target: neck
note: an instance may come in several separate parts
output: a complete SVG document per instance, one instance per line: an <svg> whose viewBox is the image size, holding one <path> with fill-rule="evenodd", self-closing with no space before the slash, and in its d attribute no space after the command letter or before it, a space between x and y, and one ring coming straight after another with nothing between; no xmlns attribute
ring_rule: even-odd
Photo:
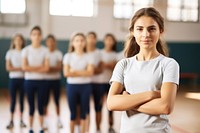
<svg viewBox="0 0 200 133"><path fill-rule="evenodd" d="M49 51L52 52L56 49L54 48L49 48Z"/></svg>
<svg viewBox="0 0 200 133"><path fill-rule="evenodd" d="M16 47L15 49L19 51L21 51L21 47Z"/></svg>
<svg viewBox="0 0 200 133"><path fill-rule="evenodd" d="M97 47L87 47L87 51L90 52L94 51L96 48Z"/></svg>
<svg viewBox="0 0 200 133"><path fill-rule="evenodd" d="M112 50L108 48L105 48L106 53L107 52L111 52Z"/></svg>
<svg viewBox="0 0 200 133"><path fill-rule="evenodd" d="M148 51L150 50L143 50L141 49L139 53L137 55L137 59L143 61L147 61L152 59L156 57L160 54L156 49L154 50Z"/></svg>
<svg viewBox="0 0 200 133"><path fill-rule="evenodd" d="M32 47L37 48L39 48L41 45L38 43L32 43Z"/></svg>
<svg viewBox="0 0 200 133"><path fill-rule="evenodd" d="M74 52L78 55L83 55L84 53L84 51L80 50L75 50Z"/></svg>

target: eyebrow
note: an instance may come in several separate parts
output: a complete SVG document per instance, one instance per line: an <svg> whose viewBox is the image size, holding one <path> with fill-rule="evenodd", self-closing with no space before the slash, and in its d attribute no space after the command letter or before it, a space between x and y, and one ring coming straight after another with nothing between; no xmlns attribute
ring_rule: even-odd
<svg viewBox="0 0 200 133"><path fill-rule="evenodd" d="M148 26L147 28L155 28L157 26L154 25L150 25L152 26ZM136 26L136 28L143 28L143 26Z"/></svg>

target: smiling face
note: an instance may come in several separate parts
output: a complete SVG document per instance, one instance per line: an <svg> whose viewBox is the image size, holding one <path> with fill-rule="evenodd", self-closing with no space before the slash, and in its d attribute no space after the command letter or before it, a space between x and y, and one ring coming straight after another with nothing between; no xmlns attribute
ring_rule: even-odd
<svg viewBox="0 0 200 133"><path fill-rule="evenodd" d="M145 16L141 16L141 17L137 19L134 25L134 27L133 34L137 43L140 47L140 49L156 49L156 45L161 35L161 31L160 31L158 23L151 17Z"/></svg>

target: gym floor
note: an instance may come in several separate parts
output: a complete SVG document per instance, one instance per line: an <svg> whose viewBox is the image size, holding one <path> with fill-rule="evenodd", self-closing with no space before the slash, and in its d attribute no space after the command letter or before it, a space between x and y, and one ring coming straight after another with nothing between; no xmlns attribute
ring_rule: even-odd
<svg viewBox="0 0 200 133"><path fill-rule="evenodd" d="M192 89L189 86L185 87L181 86L178 92L174 110L172 114L170 116L170 121L172 128L173 133L200 133L200 92L194 91L187 92ZM0 132L3 133L26 133L28 132L28 128L21 129L19 126L19 106L17 103L14 122L15 126L13 130L8 130L7 131L6 126L9 122L10 115L9 110L9 103L10 99L9 97L9 93L7 89L0 89ZM52 99L52 97L49 105L48 120L48 128L47 132L50 133L68 133L69 131L69 116L70 116L67 102L64 88L61 95L61 120L63 124L63 128L62 129L58 129L56 125L57 119L56 120L55 107ZM101 124L102 129L102 133L107 133L108 127L108 114L105 103L103 109L103 111L102 126ZM91 101L91 112L90 133L95 133L95 117L92 99ZM119 133L120 127L120 119L121 113L119 112L114 112L114 126L115 130ZM28 125L28 106L26 101L25 100L24 120ZM35 114L35 118L34 129L36 132L39 131L38 121L37 119L38 115L37 111ZM200 90L200 87L195 88L199 88Z"/></svg>

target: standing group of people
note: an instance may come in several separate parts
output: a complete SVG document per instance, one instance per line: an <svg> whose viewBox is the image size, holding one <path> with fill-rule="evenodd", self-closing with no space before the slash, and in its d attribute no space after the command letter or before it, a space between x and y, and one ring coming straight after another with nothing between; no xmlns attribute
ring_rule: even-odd
<svg viewBox="0 0 200 133"><path fill-rule="evenodd" d="M111 34L106 34L104 38L104 48L100 50L96 48L97 35L93 32L89 32L86 37L83 33L77 33L72 36L69 46L68 51L62 59L62 53L56 47L56 39L51 35L48 36L46 41L48 49L41 45L42 33L40 28L36 26L31 30L30 37L32 43L24 48L24 40L21 35L17 35L13 40L11 47L6 56L6 67L10 74L11 106L11 121L7 128L13 128L13 116L15 105L16 90L20 88L21 122L21 127L25 127L23 120L23 99L24 95L23 86L28 99L29 109L29 117L30 133L33 133L33 124L35 105L34 107L35 95L37 93L38 108L40 116L39 119L41 128L40 133L44 133L43 117L47 112L48 98L50 89L53 89L58 117L60 112L59 105L60 83L60 73L63 68L63 74L67 79L67 84L66 89L70 112L70 132L74 133L75 128L79 128L81 133L85 133L89 131L90 96L94 98L96 117L96 122L97 132L101 132L100 126L101 120L101 113L104 97L108 95L107 102L107 106L109 110L109 132L115 132L113 128L113 115L112 111L123 111L122 116L120 133L172 133L167 115L172 112L179 83L179 64L173 59L168 57L168 51L161 39L164 32L164 20L160 14L155 8L150 7L138 10L132 17L129 30L130 34L125 47L125 58L116 63L123 56L119 57L116 52L116 38ZM58 126L61 127L63 126L58 118Z"/></svg>
<svg viewBox="0 0 200 133"><path fill-rule="evenodd" d="M119 58L123 58L120 54L116 53L116 47L117 41L113 34L106 34L104 38L104 48L100 50L96 48L97 40L97 36L95 32L89 32L86 37L83 33L77 33L72 36L67 53L63 56L61 51L56 48L56 38L52 35L48 35L45 42L47 47L41 45L42 37L42 32L40 27L36 26L32 28L30 34L31 44L25 47L25 40L21 34L17 34L12 40L11 46L6 55L6 69L9 73L10 80L9 85L11 97L11 119L7 129L11 129L14 127L13 118L16 102L16 95L19 90L20 94L21 127L27 127L23 120L24 95L26 94L29 106L29 124L30 128L29 133L34 133L33 127L35 107L35 101L37 101L37 108L39 113L40 133L43 133L47 126L44 118L48 113L48 107L50 92L53 92L56 108L56 112L58 117L57 126L62 129L62 124L60 118L60 105L59 103L61 86L60 84L62 68L64 77L67 79L66 91L70 112L70 129L71 133L76 129L80 130L80 133L89 132L90 112L90 96L94 100L96 116L96 124L97 132L100 132L101 116L102 106L105 100L104 100L109 90L109 81L111 77L113 69ZM109 111L109 132L115 132L113 128L113 116L112 111Z"/></svg>
<svg viewBox="0 0 200 133"><path fill-rule="evenodd" d="M62 65L62 54L56 47L56 38L52 35L47 36L46 40L46 44L47 48L41 44L42 36L42 32L39 26L34 26L30 33L31 45L25 46L25 40L21 34L17 34L12 40L11 46L9 50L6 55L6 70L9 71L9 79L10 77L9 85L11 97L11 109L10 107L11 115L11 119L7 129L12 129L14 126L13 118L16 102L16 98L17 92L20 92L19 96L20 98L21 124L20 122L20 127L26 127L26 125L23 121L24 96L25 93L28 99L29 111L29 119L30 133L33 133L33 127L35 107L35 98L37 98L37 103L39 115L40 133L44 133L44 124L43 126L44 117L47 113L47 107L49 100L49 95L50 91L53 91L56 108L56 112L58 116L58 127L62 127L62 125L59 117L60 113L59 103L60 91L60 84Z"/></svg>

